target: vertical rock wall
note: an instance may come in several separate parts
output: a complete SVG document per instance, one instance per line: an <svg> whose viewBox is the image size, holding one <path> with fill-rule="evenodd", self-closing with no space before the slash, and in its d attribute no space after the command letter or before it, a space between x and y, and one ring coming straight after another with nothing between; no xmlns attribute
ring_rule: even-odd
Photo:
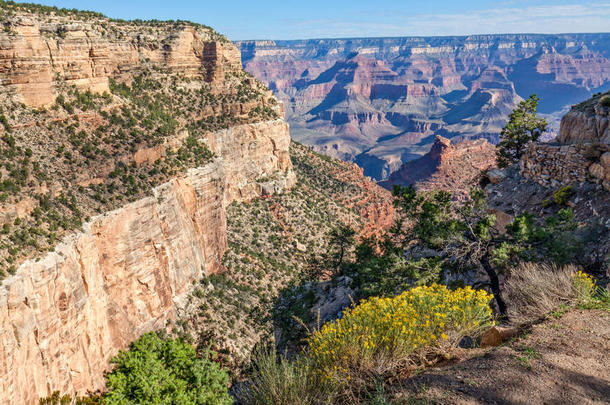
<svg viewBox="0 0 610 405"><path fill-rule="evenodd" d="M209 144L219 157L205 167L189 170L186 176L175 179L154 189L153 195L93 219L77 234L69 237L51 253L39 259L26 262L0 286L0 404L37 403L38 398L59 390L65 393L80 392L103 387L103 374L111 357L145 332L163 327L173 317L192 284L203 275L219 270L222 256L227 247L225 207L236 199L249 199L261 194L271 181L274 192L290 186L295 182L288 155L289 137L288 128L283 120L234 127L211 135Z"/></svg>
<svg viewBox="0 0 610 405"><path fill-rule="evenodd" d="M116 23L105 19L73 20L53 15L42 19L28 13L6 18L4 22L8 29L0 33L0 80L6 90L5 94L15 96L18 100L31 107L47 107L55 102L57 85L76 85L79 89L100 92L109 91L109 78L126 78L140 68L142 61L147 61L161 69L168 69L188 75L201 75L209 82L223 82L226 72L241 71L241 62L239 50L229 42L220 41L217 35L209 29L185 25L161 25L143 26Z"/></svg>

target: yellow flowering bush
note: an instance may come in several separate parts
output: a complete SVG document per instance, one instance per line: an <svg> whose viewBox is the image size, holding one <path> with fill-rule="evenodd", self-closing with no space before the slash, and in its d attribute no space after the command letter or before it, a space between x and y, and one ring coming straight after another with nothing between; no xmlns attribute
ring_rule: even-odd
<svg viewBox="0 0 610 405"><path fill-rule="evenodd" d="M593 277L579 270L578 272L572 273L572 286L577 297L579 301L583 302L586 301L590 301L595 295L597 290L597 286L595 281L594 281Z"/></svg>
<svg viewBox="0 0 610 405"><path fill-rule="evenodd" d="M388 298L369 298L344 314L343 318L325 325L308 339L309 353L315 364L330 378L337 375L349 377L349 370L356 369L382 372L391 368L398 363L408 361L414 353L424 354L430 350L443 344L456 343L462 336L476 334L492 323L492 311L489 304L493 297L484 291L469 287L452 290L443 285L434 284L430 286L416 287L397 296Z"/></svg>

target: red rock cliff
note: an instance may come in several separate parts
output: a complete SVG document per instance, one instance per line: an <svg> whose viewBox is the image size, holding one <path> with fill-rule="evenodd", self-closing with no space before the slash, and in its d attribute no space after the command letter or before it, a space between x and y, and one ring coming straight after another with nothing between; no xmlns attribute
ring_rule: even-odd
<svg viewBox="0 0 610 405"><path fill-rule="evenodd" d="M495 147L484 139L463 142L452 144L450 140L437 135L431 149L428 153L420 158L403 164L401 168L390 176L389 180L381 183L385 188L390 188L394 185L412 185L421 190L431 190L440 189L449 191L460 198L468 195L470 189L478 180L480 172L495 166Z"/></svg>

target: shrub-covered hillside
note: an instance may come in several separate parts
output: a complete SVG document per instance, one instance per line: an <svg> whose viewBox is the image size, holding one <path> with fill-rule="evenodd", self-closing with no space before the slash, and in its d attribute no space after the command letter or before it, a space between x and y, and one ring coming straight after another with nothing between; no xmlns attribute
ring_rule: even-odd
<svg viewBox="0 0 610 405"><path fill-rule="evenodd" d="M191 167L201 167L213 157L202 138L205 133L244 123L252 123L279 117L276 110L262 105L274 105L275 101L264 86L244 72L227 73L222 89L200 79L160 70L145 62L131 82L119 83L110 79L110 93L98 94L80 91L71 85L61 87L54 105L44 110L28 108L9 99L0 104L0 203L4 208L0 214L0 278L14 271L23 260L53 248L67 232L78 228L91 217L147 195L151 189ZM249 104L254 107L243 111L230 107Z"/></svg>
<svg viewBox="0 0 610 405"><path fill-rule="evenodd" d="M346 225L365 236L382 231L393 219L390 194L363 177L354 165L316 154L303 145L292 143L291 156L298 183L291 191L246 203L234 203L227 211L229 248L224 258L225 273L204 278L195 288L179 328L201 343L211 342L226 355L226 361L237 368L248 363L252 348L259 342L265 342L272 338L274 330L273 308L281 291L292 285L317 278L320 272L332 270L332 265L326 260L332 248L332 230Z"/></svg>

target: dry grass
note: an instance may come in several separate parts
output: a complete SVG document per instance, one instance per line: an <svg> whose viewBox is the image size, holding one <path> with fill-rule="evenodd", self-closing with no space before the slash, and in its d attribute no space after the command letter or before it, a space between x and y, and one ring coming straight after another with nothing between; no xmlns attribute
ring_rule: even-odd
<svg viewBox="0 0 610 405"><path fill-rule="evenodd" d="M307 356L301 356L292 361L283 357L278 360L274 351L257 353L254 361L256 372L248 384L237 392L238 403L257 405L278 404L322 404L333 403L333 389L312 366L311 362Z"/></svg>
<svg viewBox="0 0 610 405"><path fill-rule="evenodd" d="M572 265L561 266L545 264L523 263L513 269L505 285L505 295L509 304L508 315L511 323L518 325L527 325L542 319L545 315L557 309L563 305L573 305L579 301L581 294L574 282L574 278L579 269Z"/></svg>

